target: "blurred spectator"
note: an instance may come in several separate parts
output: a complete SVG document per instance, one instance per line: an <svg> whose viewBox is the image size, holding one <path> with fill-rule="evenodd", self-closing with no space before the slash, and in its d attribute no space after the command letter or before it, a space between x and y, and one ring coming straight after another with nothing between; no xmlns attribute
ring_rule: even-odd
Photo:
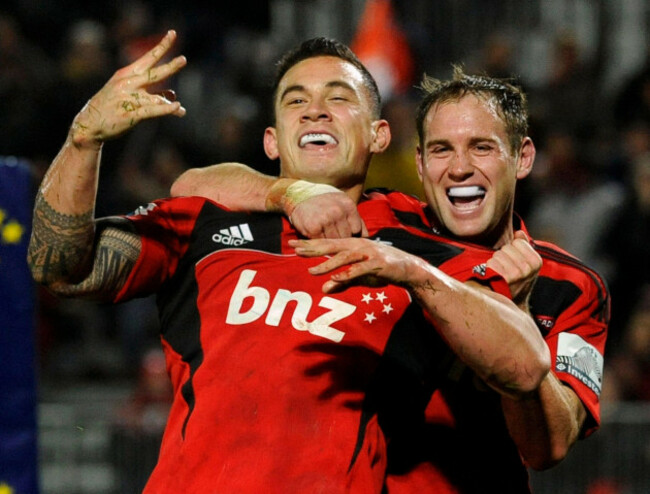
<svg viewBox="0 0 650 494"><path fill-rule="evenodd" d="M650 256L647 249L650 244L650 151L636 157L631 164L630 173L628 177L626 198L617 213L610 222L602 221L609 225L599 246L600 250L611 266L609 280L612 297L612 317L608 339L608 347L614 352L622 339L626 337L623 332L628 328L631 315L644 290L650 283Z"/></svg>
<svg viewBox="0 0 650 494"><path fill-rule="evenodd" d="M75 114L96 91L96 87L101 87L114 71L115 65L110 49L105 26L97 21L89 19L83 19L70 24L65 36L65 42L57 62L57 69L56 90L52 92L41 118L46 118L51 129L64 129L69 126ZM55 144L47 144L49 159L59 150ZM65 135L54 135L49 138L58 143Z"/></svg>
<svg viewBox="0 0 650 494"><path fill-rule="evenodd" d="M606 399L611 402L622 401L650 401L650 284L645 284L640 291L643 293L637 298L619 347L608 357L605 372L607 379Z"/></svg>
<svg viewBox="0 0 650 494"><path fill-rule="evenodd" d="M169 196L170 187L174 180L189 167L180 144L174 134L175 122L163 121L152 121L135 129L127 136L126 141L121 153L117 158L116 171L116 184L112 187L110 211L130 211L155 199Z"/></svg>
<svg viewBox="0 0 650 494"><path fill-rule="evenodd" d="M650 125L650 47L644 65L625 82L616 96L614 106L614 119L615 123L618 128L627 127L636 121L642 121Z"/></svg>
<svg viewBox="0 0 650 494"><path fill-rule="evenodd" d="M599 254L598 243L616 210L623 200L624 192L621 185L598 175L592 163L588 161L588 154L581 149L579 140L571 133L556 129L549 134L539 150L539 159L533 171L535 184L530 190L535 192L531 202L531 211L528 218L528 226L533 236L554 242L603 274L607 280L610 273Z"/></svg>
<svg viewBox="0 0 650 494"><path fill-rule="evenodd" d="M49 99L53 97L54 66L52 61L41 49L24 37L20 28L15 19L7 15L0 14L0 102L0 120L2 124L0 135L0 155L25 157L33 161L40 160L47 161L51 160L48 143L60 142L62 135L51 136L52 132L43 116L47 116L43 109Z"/></svg>
<svg viewBox="0 0 650 494"><path fill-rule="evenodd" d="M480 73L484 73L492 77L506 79L517 78L518 74L515 64L513 43L511 38L505 34L500 32L495 32L488 36L485 42L482 46L479 59L473 63L476 67L471 69L472 72Z"/></svg>
<svg viewBox="0 0 650 494"><path fill-rule="evenodd" d="M572 32L560 32L553 41L551 60L551 64L548 71L548 80L539 87L530 90L530 108L531 118L544 128L549 129L560 127L581 138L593 137L598 121L597 106L593 102L598 101L599 89L597 82L599 80L595 65L584 59L578 41Z"/></svg>

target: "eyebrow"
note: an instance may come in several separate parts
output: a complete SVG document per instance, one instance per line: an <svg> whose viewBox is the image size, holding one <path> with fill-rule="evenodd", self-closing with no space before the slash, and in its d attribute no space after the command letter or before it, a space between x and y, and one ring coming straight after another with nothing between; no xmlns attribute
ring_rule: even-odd
<svg viewBox="0 0 650 494"><path fill-rule="evenodd" d="M356 93L353 87L348 83L344 81L338 80L334 80L326 83L325 86L327 88L342 88ZM295 84L287 87L282 93L279 100L282 101L285 97L288 94L295 91L299 92L301 91L305 91L305 86L299 84Z"/></svg>
<svg viewBox="0 0 650 494"><path fill-rule="evenodd" d="M448 146L450 145L450 141L446 139L431 139L433 140L426 141L424 146L427 150L428 149L436 145L444 145Z"/></svg>
<svg viewBox="0 0 650 494"><path fill-rule="evenodd" d="M447 139L433 139L426 142L424 148L428 149L436 145L440 145L451 146L451 141ZM494 138L484 137L477 136L477 137L470 138L469 143L471 145L475 145L482 142L494 143L498 142Z"/></svg>

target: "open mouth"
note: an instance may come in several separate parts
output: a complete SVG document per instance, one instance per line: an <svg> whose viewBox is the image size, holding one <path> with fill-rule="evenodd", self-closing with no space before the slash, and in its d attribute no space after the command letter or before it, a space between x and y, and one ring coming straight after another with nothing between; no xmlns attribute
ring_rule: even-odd
<svg viewBox="0 0 650 494"><path fill-rule="evenodd" d="M302 149L308 146L319 146L336 145L337 143L336 139L332 136L328 134L324 133L311 133L304 135L300 138L299 145Z"/></svg>
<svg viewBox="0 0 650 494"><path fill-rule="evenodd" d="M456 207L463 209L469 209L477 207L483 199L486 193L485 187L477 186L459 186L457 187L450 187L447 191L447 196L452 204Z"/></svg>

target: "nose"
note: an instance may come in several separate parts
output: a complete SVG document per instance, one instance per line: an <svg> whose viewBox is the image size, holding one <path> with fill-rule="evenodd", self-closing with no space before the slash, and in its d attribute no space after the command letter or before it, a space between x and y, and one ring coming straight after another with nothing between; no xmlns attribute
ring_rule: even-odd
<svg viewBox="0 0 650 494"><path fill-rule="evenodd" d="M466 179L474 173L474 168L468 155L462 152L456 152L450 161L448 169L449 175L453 178L460 181Z"/></svg>
<svg viewBox="0 0 650 494"><path fill-rule="evenodd" d="M324 102L319 98L313 98L306 107L304 112L300 120L307 121L313 121L328 120L332 117L326 106Z"/></svg>

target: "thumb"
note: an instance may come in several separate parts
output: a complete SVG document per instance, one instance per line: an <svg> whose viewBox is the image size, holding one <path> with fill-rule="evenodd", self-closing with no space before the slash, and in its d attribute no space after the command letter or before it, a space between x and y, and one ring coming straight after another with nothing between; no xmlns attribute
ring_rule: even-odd
<svg viewBox="0 0 650 494"><path fill-rule="evenodd" d="M530 240L528 236L525 232L524 230L516 230L514 234L514 239L521 239L527 241L525 242L530 242Z"/></svg>
<svg viewBox="0 0 650 494"><path fill-rule="evenodd" d="M362 237L367 238L369 235L369 233L365 224L362 219L361 224L362 228L361 235Z"/></svg>

